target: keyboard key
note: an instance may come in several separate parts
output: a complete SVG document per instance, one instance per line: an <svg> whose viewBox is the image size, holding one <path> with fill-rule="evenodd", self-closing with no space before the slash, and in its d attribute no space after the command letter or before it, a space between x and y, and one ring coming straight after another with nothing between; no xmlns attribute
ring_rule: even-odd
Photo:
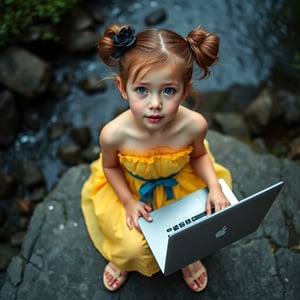
<svg viewBox="0 0 300 300"><path fill-rule="evenodd" d="M185 223L184 222L180 222L179 225L181 228L185 226Z"/></svg>
<svg viewBox="0 0 300 300"><path fill-rule="evenodd" d="M201 213L196 215L191 218L193 222L200 219L201 218L205 216L205 212L203 212Z"/></svg>
<svg viewBox="0 0 300 300"><path fill-rule="evenodd" d="M192 222L191 219L186 219L185 221L186 225L192 224L190 223Z"/></svg>
<svg viewBox="0 0 300 300"><path fill-rule="evenodd" d="M196 215L191 218L189 218L184 221L180 222L172 227L170 227L166 229L167 233L173 232L172 231L172 230L175 231L179 230L181 228L185 227L187 225L191 224L191 223L196 221L200 219L201 218L207 214L204 212L201 213Z"/></svg>

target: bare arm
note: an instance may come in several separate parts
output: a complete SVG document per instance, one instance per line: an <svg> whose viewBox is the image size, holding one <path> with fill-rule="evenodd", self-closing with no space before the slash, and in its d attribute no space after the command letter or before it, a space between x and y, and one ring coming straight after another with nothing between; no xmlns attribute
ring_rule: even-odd
<svg viewBox="0 0 300 300"><path fill-rule="evenodd" d="M103 170L107 179L118 196L118 197L124 206L126 211L126 222L129 229L132 229L132 224L139 230L138 219L142 215L146 220L150 221L152 220L149 214L151 208L146 204L136 200L132 194L130 190L127 182L124 176L123 171L120 166L118 156L118 135L112 134L110 127L104 127L101 133L100 137L100 141L102 156L102 164Z"/></svg>
<svg viewBox="0 0 300 300"><path fill-rule="evenodd" d="M200 126L200 130L194 140L193 145L194 149L191 155L191 165L195 171L196 174L206 183L209 190L208 196L206 204L206 211L208 215L210 214L213 206L216 212L230 205L230 203L224 195L216 174L211 160L205 148L204 143L204 139L206 135L207 131L207 124L205 120L199 117Z"/></svg>

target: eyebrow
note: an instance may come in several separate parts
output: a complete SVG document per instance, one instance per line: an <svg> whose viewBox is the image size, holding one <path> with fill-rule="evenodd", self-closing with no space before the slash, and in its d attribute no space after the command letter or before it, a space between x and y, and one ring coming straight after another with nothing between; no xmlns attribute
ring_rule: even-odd
<svg viewBox="0 0 300 300"><path fill-rule="evenodd" d="M144 80L138 81L138 80L133 83L131 84L134 85L151 85L151 82L147 81L142 81ZM178 86L180 84L176 81L169 81L161 83L161 85L167 86L170 85L174 85Z"/></svg>

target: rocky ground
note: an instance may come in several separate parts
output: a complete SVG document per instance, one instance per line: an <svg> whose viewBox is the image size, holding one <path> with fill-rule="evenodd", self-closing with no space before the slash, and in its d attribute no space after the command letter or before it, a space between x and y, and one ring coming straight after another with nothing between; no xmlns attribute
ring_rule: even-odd
<svg viewBox="0 0 300 300"><path fill-rule="evenodd" d="M235 57L241 62L246 56L238 41L247 32L251 35L251 26L246 27L247 19L245 14L244 23L240 24L240 16L248 10L231 1L227 2L226 12L230 13L233 24L225 25L238 28L235 34L223 33L223 24L218 24L215 14L216 8L208 5L174 2L174 9L171 14L167 2L148 4L142 7L137 4L124 8L124 14L116 1L109 5L92 0L88 5L75 9L66 17L60 28L47 28L61 34L61 43L40 42L39 35L44 29L38 26L33 27L22 43L5 49L0 52L0 145L1 149L0 162L0 269L3 279L12 257L18 254L27 230L28 223L37 205L41 202L57 183L63 173L71 167L94 160L100 151L97 141L97 136L102 124L125 107L120 101L112 105L108 100L112 97L118 97L112 90L110 84L99 79L107 74L107 69L97 66L99 61L95 52L95 42L104 25L114 20L122 22L127 19L139 26L159 26L190 30L193 24L184 21L181 28L178 27L183 5L190 16L204 11L200 18L209 26L224 34L225 46L222 52L225 58L221 59L220 72L212 73L211 79L204 83L210 88L199 88L195 85L197 93L189 98L188 105L202 112L209 122L210 128L250 143L261 153L270 152L281 158L299 161L300 153L300 97L299 74L275 55L269 66L269 73L265 75L269 58L260 60L263 72L256 72L257 76L248 73L251 66L244 62L245 68L240 70L240 65L232 70L232 66L236 66ZM235 46L236 54L228 57L228 44ZM235 80L223 74L233 74L237 69L240 73ZM272 13L276 14L277 7L272 7ZM218 82L212 89L210 85L214 81ZM257 13L263 14L263 10L257 9ZM260 43L255 50L259 53ZM234 36L238 36L237 41L232 40ZM211 15L207 16L211 7ZM234 20L241 26L237 27ZM196 10L193 5L199 5Z"/></svg>
<svg viewBox="0 0 300 300"><path fill-rule="evenodd" d="M299 241L300 226L299 217L300 209L298 179L300 175L300 167L295 163L286 159L279 159L269 154L258 154L248 145L233 138L210 131L208 137L212 151L219 162L231 169L233 180L233 190L240 199L276 182L283 180L285 185L258 230L246 237L203 259L207 268L209 279L207 288L200 294L190 291L184 282L180 271L165 277L159 272L150 278L143 276L135 271L130 274L126 283L119 291L112 293L106 290L102 282L103 270L106 262L93 246L87 233L80 208L80 193L82 185L90 173L89 166L85 164L71 168L62 178L57 186L37 207L32 218L19 255L15 256L8 268L8 275L0 293L0 298L20 300L26 299L35 300L43 299L52 300L76 300L80 299L93 300L100 299L111 300L115 299L146 300L162 299L171 300L193 299L222 300L260 299L269 300L297 300L300 290L299 272L300 264Z"/></svg>

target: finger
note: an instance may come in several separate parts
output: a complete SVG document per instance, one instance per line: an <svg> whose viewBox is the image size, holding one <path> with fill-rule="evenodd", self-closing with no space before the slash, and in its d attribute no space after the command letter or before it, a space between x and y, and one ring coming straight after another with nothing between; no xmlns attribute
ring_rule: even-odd
<svg viewBox="0 0 300 300"><path fill-rule="evenodd" d="M130 217L128 217L126 221L127 226L129 229L130 231L132 228L132 222Z"/></svg>
<svg viewBox="0 0 300 300"><path fill-rule="evenodd" d="M152 218L149 213L146 209L146 208L142 211L142 215L147 221L151 222L152 220Z"/></svg>
<svg viewBox="0 0 300 300"><path fill-rule="evenodd" d="M224 205L224 208L228 207L229 205L230 207L230 204L227 200Z"/></svg>
<svg viewBox="0 0 300 300"><path fill-rule="evenodd" d="M144 207L147 212L151 212L152 211L152 207L151 207L146 204Z"/></svg>
<svg viewBox="0 0 300 300"><path fill-rule="evenodd" d="M216 212L221 210L222 208L222 206L218 204L216 204L215 207L214 207Z"/></svg>
<svg viewBox="0 0 300 300"><path fill-rule="evenodd" d="M152 208L146 204L144 205L143 206L140 212L143 217L148 221L152 221L152 219L149 213L152 211Z"/></svg>
<svg viewBox="0 0 300 300"><path fill-rule="evenodd" d="M230 202L226 199L222 202L221 207L223 209L227 207L230 206Z"/></svg>
<svg viewBox="0 0 300 300"><path fill-rule="evenodd" d="M211 215L211 203L208 201L207 200L206 207L206 213L207 215Z"/></svg>
<svg viewBox="0 0 300 300"><path fill-rule="evenodd" d="M134 222L133 220L135 228L139 231L141 232L141 230L138 222L138 218L136 218L135 220L134 218Z"/></svg>

